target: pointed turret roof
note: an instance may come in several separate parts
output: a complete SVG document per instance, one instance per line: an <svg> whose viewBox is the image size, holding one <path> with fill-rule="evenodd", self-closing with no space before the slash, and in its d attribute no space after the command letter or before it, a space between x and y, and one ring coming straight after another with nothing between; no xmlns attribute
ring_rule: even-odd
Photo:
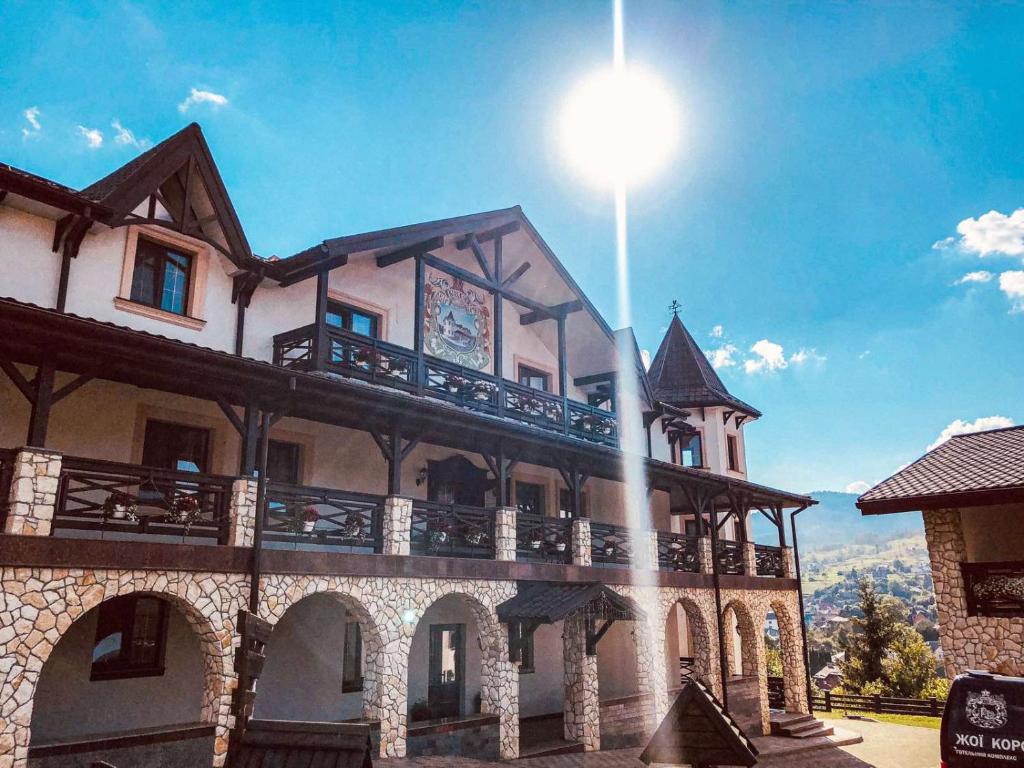
<svg viewBox="0 0 1024 768"><path fill-rule="evenodd" d="M677 407L726 406L754 417L761 417L759 411L730 394L705 355L680 320L678 315L674 315L648 372L649 377L656 399Z"/></svg>

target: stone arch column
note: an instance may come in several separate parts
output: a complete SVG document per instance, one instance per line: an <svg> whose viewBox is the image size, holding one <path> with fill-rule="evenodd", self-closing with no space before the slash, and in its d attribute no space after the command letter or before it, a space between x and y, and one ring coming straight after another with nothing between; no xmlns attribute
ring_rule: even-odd
<svg viewBox="0 0 1024 768"><path fill-rule="evenodd" d="M663 628L667 623L667 612L680 604L689 625L689 634L693 649L696 677L721 700L722 688L721 672L718 657L717 626L714 622L713 596L708 596L708 600L701 601L702 596L680 591L666 595Z"/></svg>
<svg viewBox="0 0 1024 768"><path fill-rule="evenodd" d="M752 608L743 598L732 598L723 611L723 620L729 610L733 611L736 617L741 646L742 676L757 678L759 707L762 732L767 735L770 731L770 711L767 698L767 666L766 653L763 635L763 629L767 608ZM728 630L725 635L729 637L732 633Z"/></svg>
<svg viewBox="0 0 1024 768"><path fill-rule="evenodd" d="M733 630L733 622L734 612L731 606L727 606L722 610L721 622L724 629L723 634L723 640L722 644L726 662L726 671L728 675L742 674L742 670L736 669L735 654L735 633Z"/></svg>
<svg viewBox="0 0 1024 768"><path fill-rule="evenodd" d="M564 703L563 710L565 740L581 743L587 752L600 750L600 705L597 660L597 656L586 654L586 621L583 615L577 611L564 619L563 628Z"/></svg>
<svg viewBox="0 0 1024 768"><path fill-rule="evenodd" d="M769 605L779 624L779 643L783 669L785 707L787 712L809 713L805 681L806 675L801 633L790 607L783 602L776 600Z"/></svg>
<svg viewBox="0 0 1024 768"><path fill-rule="evenodd" d="M18 768L27 766L34 695L41 671L54 648L73 623L106 600L132 594L149 594L165 599L180 611L199 639L204 666L204 688L201 709L202 721L215 724L215 749L210 761L213 766L222 766L226 757L229 730L234 724L230 713L231 696L237 680L232 663L235 615L244 602L245 581L240 577L218 574L142 571L33 568L4 569L0 573L0 593L3 597L0 627L0 644L9 663L0 668L0 766Z"/></svg>

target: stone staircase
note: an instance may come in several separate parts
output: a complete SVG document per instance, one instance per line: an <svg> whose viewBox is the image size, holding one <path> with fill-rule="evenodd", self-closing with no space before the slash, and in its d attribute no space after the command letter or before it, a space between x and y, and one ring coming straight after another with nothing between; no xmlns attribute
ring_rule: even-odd
<svg viewBox="0 0 1024 768"><path fill-rule="evenodd" d="M771 712L771 735L802 739L833 735L833 729L815 718L810 714Z"/></svg>

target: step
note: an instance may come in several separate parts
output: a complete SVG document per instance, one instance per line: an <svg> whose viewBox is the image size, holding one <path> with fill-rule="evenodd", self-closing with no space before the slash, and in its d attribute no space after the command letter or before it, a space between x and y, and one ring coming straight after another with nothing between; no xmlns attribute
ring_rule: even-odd
<svg viewBox="0 0 1024 768"><path fill-rule="evenodd" d="M773 726L776 725L785 727L814 720L813 715L806 713L800 713L778 712L771 715L771 722Z"/></svg>
<svg viewBox="0 0 1024 768"><path fill-rule="evenodd" d="M584 747L582 743L559 740L551 740L529 745L521 750L519 757L521 759L548 756L580 753L584 753Z"/></svg>
<svg viewBox="0 0 1024 768"><path fill-rule="evenodd" d="M832 735L834 732L834 728L819 723L817 727L788 733L780 734L790 738L801 739L805 739Z"/></svg>

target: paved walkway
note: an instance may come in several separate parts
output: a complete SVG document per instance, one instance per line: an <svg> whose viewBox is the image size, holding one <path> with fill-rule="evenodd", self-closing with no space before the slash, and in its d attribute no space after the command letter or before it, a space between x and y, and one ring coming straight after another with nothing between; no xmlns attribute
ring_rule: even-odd
<svg viewBox="0 0 1024 768"><path fill-rule="evenodd" d="M939 731L916 727L842 719L826 722L845 731L852 731L863 736L863 743L804 751L778 753L778 741L798 749L798 741L787 739L772 739L764 745L758 765L762 768L937 768L939 761ZM502 763L450 757L425 757L374 761L381 768L564 768L645 768L637 758L641 749L628 749L594 753L541 757Z"/></svg>

